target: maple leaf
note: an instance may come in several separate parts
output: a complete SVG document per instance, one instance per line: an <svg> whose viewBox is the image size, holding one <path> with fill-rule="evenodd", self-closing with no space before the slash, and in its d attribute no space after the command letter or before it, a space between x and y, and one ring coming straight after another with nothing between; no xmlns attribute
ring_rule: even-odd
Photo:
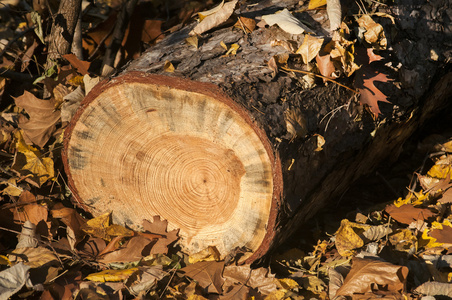
<svg viewBox="0 0 452 300"><path fill-rule="evenodd" d="M362 67L355 72L355 78L354 85L358 90L360 92L360 96L359 100L361 104L365 104L369 106L370 111L374 114L375 118L381 113L380 108L379 110L378 102L382 102L391 103L387 100L387 96L382 93L375 85L375 81L382 82L388 82L390 81L389 77L385 74L381 73L377 73L370 65L372 62L377 61L383 58L373 53L373 49L367 49L367 54L359 54L356 56L361 56L362 61L359 61L362 63Z"/></svg>
<svg viewBox="0 0 452 300"><path fill-rule="evenodd" d="M47 142L52 134L55 132L57 123L60 119L60 111L55 111L55 103L54 99L46 100L39 99L29 92L25 91L23 95L15 98L15 105L22 108L26 111L30 118L28 119L24 118L20 120L18 125L24 132L24 137L26 142L31 142L42 148Z"/></svg>

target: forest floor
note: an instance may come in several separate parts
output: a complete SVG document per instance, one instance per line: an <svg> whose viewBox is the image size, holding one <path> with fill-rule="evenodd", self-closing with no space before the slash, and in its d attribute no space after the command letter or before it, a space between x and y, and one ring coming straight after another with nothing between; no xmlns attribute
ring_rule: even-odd
<svg viewBox="0 0 452 300"><path fill-rule="evenodd" d="M396 160L386 162L366 177L358 180L340 197L314 217L286 242L258 265L239 265L219 260L215 249L208 249L191 258L178 250L176 232L167 232L166 222L157 217L147 223L142 233L112 223L110 214L94 218L74 207L66 181L61 155L63 131L84 94L101 76L120 68L167 35L191 21L195 13L213 7L213 1L139 1L122 41L122 46L115 58L114 67L103 66L103 56L111 41L114 27L123 8L121 0L83 2L81 49L83 58L68 53L62 61L50 67L46 66L48 37L51 27L50 16L58 10L58 2L50 1L42 7L39 1L8 0L1 2L0 57L0 122L1 126L0 149L0 299L16 298L59 299L378 299L427 299L452 297L452 219L450 207L452 200L452 129L449 112L443 112L416 133L404 146L404 150ZM368 113L378 118L378 101L369 96ZM235 50L230 45L224 50L231 56ZM344 68L354 68L349 60L342 63ZM278 62L269 63L270 68L278 69ZM165 68L169 73L175 67L168 63Z"/></svg>

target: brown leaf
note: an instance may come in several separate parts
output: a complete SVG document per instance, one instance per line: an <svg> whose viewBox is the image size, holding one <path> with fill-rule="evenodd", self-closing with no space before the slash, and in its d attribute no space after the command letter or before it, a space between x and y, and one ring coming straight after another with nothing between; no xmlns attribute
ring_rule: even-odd
<svg viewBox="0 0 452 300"><path fill-rule="evenodd" d="M229 19L233 12L237 4L238 0L234 0L223 4L221 8L214 13L207 16L188 34L192 35L199 35L207 31L220 25Z"/></svg>
<svg viewBox="0 0 452 300"><path fill-rule="evenodd" d="M34 38L32 45L29 47L28 48L22 57L21 72L24 72L27 68L30 63L31 60L32 62L34 52L37 46L39 45L38 43Z"/></svg>
<svg viewBox="0 0 452 300"><path fill-rule="evenodd" d="M277 285L273 274L270 274L269 270L265 268L251 269L250 265L245 265L239 266L231 265L226 267L223 273L223 277L227 280L224 285L225 290L229 290L231 286L233 286L237 283L243 284L248 286L259 291L262 295L267 295L277 290Z"/></svg>
<svg viewBox="0 0 452 300"><path fill-rule="evenodd" d="M356 71L355 80L354 84L360 93L360 97L359 100L362 105L367 105L376 118L381 112L378 105L378 102L382 102L391 103L387 100L387 96L382 93L374 84L377 81L382 82L386 82L390 81L386 74L381 73L377 73L368 66L364 66Z"/></svg>
<svg viewBox="0 0 452 300"><path fill-rule="evenodd" d="M65 58L75 69L76 67L77 72L83 75L89 74L89 70L91 63L86 61L82 61L77 58L74 54L67 54L62 56Z"/></svg>
<svg viewBox="0 0 452 300"><path fill-rule="evenodd" d="M57 203L51 211L53 218L60 218L63 223L67 226L68 230L68 241L72 248L73 248L84 238L86 234L83 230L86 226L86 220L82 217L80 215L75 209L64 207L61 203Z"/></svg>
<svg viewBox="0 0 452 300"><path fill-rule="evenodd" d="M234 24L234 27L241 29L245 31L245 33L250 33L255 30L256 25L256 21L253 19L240 16L238 19L237 23Z"/></svg>
<svg viewBox="0 0 452 300"><path fill-rule="evenodd" d="M152 218L154 219L152 223L147 220L143 220L143 230L148 232L160 235L164 237L158 239L152 248L150 254L166 254L168 251L168 245L174 242L178 239L178 234L179 230L173 230L167 233L167 228L168 224L167 220L161 220L159 215Z"/></svg>
<svg viewBox="0 0 452 300"><path fill-rule="evenodd" d="M208 261L210 262L199 262L185 267L180 270L185 273L185 275L197 281L201 287L208 290L209 294L210 293L222 294L222 287L224 280L221 274L223 273L224 266L224 262Z"/></svg>
<svg viewBox="0 0 452 300"><path fill-rule="evenodd" d="M320 54L317 54L316 59L317 65L321 75L322 75L328 78L333 79L333 73L335 72L335 68L332 60L329 54L323 55L325 56L320 56ZM324 82L327 80L323 78Z"/></svg>
<svg viewBox="0 0 452 300"><path fill-rule="evenodd" d="M408 273L408 268L404 266L398 266L386 262L368 259L353 258L352 263L352 268L346 277L342 286L337 291L335 297L342 296L352 296L355 294L362 294L368 292L372 292L371 284L384 285L387 291L402 292L405 284Z"/></svg>
<svg viewBox="0 0 452 300"><path fill-rule="evenodd" d="M443 226L443 228L441 229L432 229L432 230L429 235L434 238L435 238L437 243L445 243L452 244L452 227L448 226Z"/></svg>
<svg viewBox="0 0 452 300"><path fill-rule="evenodd" d="M45 100L39 99L26 90L23 95L15 98L15 104L19 107L24 108L30 118L29 120L21 121L19 123L19 127L23 129L25 135L24 137L27 142L31 142L40 147L43 147L47 142L56 129L56 125L60 119L60 111L55 111L55 100Z"/></svg>
<svg viewBox="0 0 452 300"><path fill-rule="evenodd" d="M420 220L426 220L431 217L435 215L433 212L428 209L416 208L410 204L405 204L397 208L395 205L390 205L385 208L385 211L395 220L403 224L407 224L408 225L415 221Z"/></svg>
<svg viewBox="0 0 452 300"><path fill-rule="evenodd" d="M146 256L145 249L148 246L153 242L141 236L132 237L132 238L118 250L108 253L98 260L103 263L120 262L130 262L137 261L141 259Z"/></svg>

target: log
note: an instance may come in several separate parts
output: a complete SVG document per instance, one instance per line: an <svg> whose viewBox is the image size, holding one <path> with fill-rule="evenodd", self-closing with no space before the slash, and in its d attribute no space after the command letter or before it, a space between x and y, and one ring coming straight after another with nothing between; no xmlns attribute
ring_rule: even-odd
<svg viewBox="0 0 452 300"><path fill-rule="evenodd" d="M199 50L185 42L194 24L170 35L125 68L119 76L103 81L88 94L65 132L64 161L69 183L75 202L95 216L112 211L115 222L139 229L142 219L150 219L157 214L168 221L169 229L179 229L181 247L189 255L214 245L223 258L239 249L246 250L239 262L255 262L287 238L319 210L346 190L353 181L375 169L382 161L396 158L406 140L439 110L450 109L451 90L447 88L452 82L450 67L441 62L424 61L422 67L417 67L418 59L404 56L402 48L394 51L405 70L419 75L413 82L400 83L404 89L396 89L392 82L386 90L391 104L379 104L383 114L378 123L355 101L351 92L336 85L319 83L316 87L305 89L301 76L291 73L279 73L275 78L266 63L273 56L286 50L268 45L272 39L301 41L302 37L290 35L275 27L257 29L251 33L229 28L218 29L202 35ZM416 42L439 45L442 36L434 35L410 36ZM251 17L262 14L262 7L244 5L236 13ZM234 56L225 56L220 43L239 43L240 51ZM401 4L397 18L401 24L408 13ZM420 47L410 54L421 58L425 53ZM165 66L170 61L175 67L174 73L166 72ZM394 37L394 46L405 41L407 36ZM326 143L319 148L320 135Z"/></svg>

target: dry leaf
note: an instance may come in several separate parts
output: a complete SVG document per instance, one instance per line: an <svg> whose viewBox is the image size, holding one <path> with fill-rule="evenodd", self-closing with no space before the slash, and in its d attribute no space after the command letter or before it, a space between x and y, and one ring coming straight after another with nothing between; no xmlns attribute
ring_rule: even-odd
<svg viewBox="0 0 452 300"><path fill-rule="evenodd" d="M272 47L276 46L280 46L284 48L290 52L293 53L295 52L297 48L297 43L294 41L278 40L274 40L270 42L270 44Z"/></svg>
<svg viewBox="0 0 452 300"><path fill-rule="evenodd" d="M340 28L341 26L342 18L342 14L340 0L327 0L327 12L330 23L330 31L332 32Z"/></svg>
<svg viewBox="0 0 452 300"><path fill-rule="evenodd" d="M381 112L379 108L378 102L382 102L391 103L387 100L387 96L382 93L375 85L374 82L378 81L381 82L386 82L390 81L386 74L376 72L370 69L370 67L362 66L356 73L354 84L360 93L360 97L359 99L360 103L364 105L368 105L371 112L372 112L376 118Z"/></svg>
<svg viewBox="0 0 452 300"><path fill-rule="evenodd" d="M303 115L299 109L295 109L289 110L289 109L284 112L284 117L286 124L286 129L290 136L291 141L292 140L297 137L304 137L307 133L307 124L306 120Z"/></svg>
<svg viewBox="0 0 452 300"><path fill-rule="evenodd" d="M443 296L452 298L452 283L432 282L426 282L416 288L415 291L417 293L429 296Z"/></svg>
<svg viewBox="0 0 452 300"><path fill-rule="evenodd" d="M301 54L304 63L306 64L312 60L313 58L317 56L322 46L324 39L317 38L310 35L305 35L304 40L302 44L298 49L296 52L297 54Z"/></svg>
<svg viewBox="0 0 452 300"><path fill-rule="evenodd" d="M301 34L305 32L310 32L310 30L296 18L286 9L278 12L274 14L262 16L262 19L270 26L277 24L280 28L288 33L293 34Z"/></svg>
<svg viewBox="0 0 452 300"><path fill-rule="evenodd" d="M234 285L237 283L243 284L255 289L265 296L277 290L277 284L275 279L275 275L271 274L268 269L265 268L251 269L250 265L234 266L236 265L230 265L225 267L223 274L223 276L226 280L224 286L226 288Z"/></svg>
<svg viewBox="0 0 452 300"><path fill-rule="evenodd" d="M383 27L379 24L374 21L369 15L362 15L357 21L360 26L366 30L364 34L365 41L372 45L373 48L377 50L385 50L387 46L387 40L384 33Z"/></svg>
<svg viewBox="0 0 452 300"><path fill-rule="evenodd" d="M0 272L0 285L1 295L3 299L8 299L15 294L26 284L29 286L33 286L29 278L29 271L30 267L22 263L19 263L7 269Z"/></svg>
<svg viewBox="0 0 452 300"><path fill-rule="evenodd" d="M81 102L84 98L85 97L85 93L81 86L78 86L74 91L67 95L63 98L64 101L61 108L61 121L64 122L70 122L70 121L79 107Z"/></svg>
<svg viewBox="0 0 452 300"><path fill-rule="evenodd" d="M351 222L346 219L343 219L339 228L336 234L335 244L337 250L341 256L348 256L354 253L353 249L361 248L364 244L363 235L361 234L372 226L368 225L360 224Z"/></svg>
<svg viewBox="0 0 452 300"><path fill-rule="evenodd" d="M11 168L17 171L21 174L27 176L27 174L34 183L39 187L43 184L48 180L54 178L54 164L52 159L48 157L44 157L39 150L32 146L26 144L22 135L19 130L16 134L16 152L13 165Z"/></svg>
<svg viewBox="0 0 452 300"><path fill-rule="evenodd" d="M132 237L132 238L118 249L118 250L105 254L99 261L103 263L122 262L132 262L141 260L141 259L149 254L144 251L152 242L152 241L148 239L141 236Z"/></svg>
<svg viewBox="0 0 452 300"><path fill-rule="evenodd" d="M327 0L310 0L309 3L308 8L309 10L317 8L323 6L327 5Z"/></svg>
<svg viewBox="0 0 452 300"><path fill-rule="evenodd" d="M62 56L75 68L76 68L77 72L83 75L89 74L89 70L91 63L86 61L82 61L77 58L74 54L66 54Z"/></svg>
<svg viewBox="0 0 452 300"><path fill-rule="evenodd" d="M408 225L413 222L419 220L426 220L431 217L435 215L433 212L428 209L416 208L410 204L405 204L397 208L395 205L390 205L385 208L385 211L395 220L403 224L407 224Z"/></svg>
<svg viewBox="0 0 452 300"><path fill-rule="evenodd" d="M328 78L332 79L338 76L333 76L336 69L335 68L332 60L331 59L330 54L327 54L323 56L318 55L317 53L316 60L317 64L320 74ZM327 79L323 79L324 83Z"/></svg>
<svg viewBox="0 0 452 300"><path fill-rule="evenodd" d="M185 273L185 275L197 281L202 288L207 289L209 293L222 294L222 287L224 280L221 274L223 273L224 266L224 262L219 262L212 261L208 262L199 262L185 267L180 270Z"/></svg>
<svg viewBox="0 0 452 300"><path fill-rule="evenodd" d="M54 251L48 249L43 247L37 247L35 248L25 248L15 249L9 256L11 261L16 263L21 261L32 268L38 268L44 266L49 267L50 265L57 266L61 265Z"/></svg>
<svg viewBox="0 0 452 300"><path fill-rule="evenodd" d="M167 62L166 60L164 66L164 70L165 72L169 72L171 73L175 71L175 68L171 62L167 60Z"/></svg>
<svg viewBox="0 0 452 300"><path fill-rule="evenodd" d="M233 12L237 4L238 0L234 0L223 4L223 2L217 7L209 11L204 12L205 17L201 21L189 34L192 35L199 35L207 31L220 25L229 19ZM199 13L200 17L203 13ZM205 15L208 12L210 14Z"/></svg>
<svg viewBox="0 0 452 300"><path fill-rule="evenodd" d="M159 238L153 246L151 250L150 254L166 254L168 251L168 246L174 242L178 239L178 234L179 230L173 230L167 233L167 228L168 224L167 220L161 220L159 216L154 216L152 224L149 220L143 220L143 231L158 234L164 237Z"/></svg>
<svg viewBox="0 0 452 300"><path fill-rule="evenodd" d="M385 286L385 290L399 293L403 291L408 273L408 268L404 266L398 266L386 262L368 259L353 258L351 270L346 277L342 286L337 291L335 297L342 296L352 296L356 294L362 294L368 292L372 292L372 284L375 284Z"/></svg>
<svg viewBox="0 0 452 300"><path fill-rule="evenodd" d="M55 111L55 102L53 99L49 100L42 100L37 98L26 90L23 95L15 98L15 104L25 110L31 119L19 122L19 127L24 130L24 136L27 142L31 142L40 147L43 147L47 142L56 129L56 125L60 119L60 111Z"/></svg>
<svg viewBox="0 0 452 300"><path fill-rule="evenodd" d="M253 32L256 26L256 21L253 19L240 16L238 19L237 23L234 24L234 27L244 30L245 33L249 33Z"/></svg>
<svg viewBox="0 0 452 300"><path fill-rule="evenodd" d="M200 12L198 12L199 21L201 22L204 18L208 16L216 13L221 10L224 5L224 0L222 0L222 2L218 5L214 7L213 8L206 11Z"/></svg>
<svg viewBox="0 0 452 300"><path fill-rule="evenodd" d="M189 37L185 39L186 43L193 46L197 49L198 49L198 40L197 36L192 36L190 37Z"/></svg>
<svg viewBox="0 0 452 300"><path fill-rule="evenodd" d="M219 257L221 256L219 252L215 246L209 246L208 248L189 256L189 263L192 264L202 261L218 261L222 258Z"/></svg>
<svg viewBox="0 0 452 300"><path fill-rule="evenodd" d="M138 268L134 268L119 270L106 270L96 273L89 274L85 279L88 280L99 282L105 282L110 281L114 282L125 281L136 272L138 272Z"/></svg>

